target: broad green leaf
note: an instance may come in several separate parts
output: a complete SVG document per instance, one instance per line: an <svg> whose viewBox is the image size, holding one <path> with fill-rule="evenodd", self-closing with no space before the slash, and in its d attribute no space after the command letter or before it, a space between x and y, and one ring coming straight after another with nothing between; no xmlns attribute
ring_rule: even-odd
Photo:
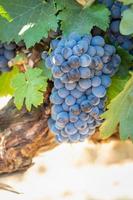
<svg viewBox="0 0 133 200"><path fill-rule="evenodd" d="M25 73L21 73L14 77L14 78L12 81L12 86L14 89L15 90L14 95L14 100L15 104L18 109L21 109L24 103L25 103L27 110L30 111L32 106L32 105L36 107L41 104L43 103L43 93L46 89L47 85L47 81L45 77L42 74L42 70L37 68L31 69L30 67Z"/></svg>
<svg viewBox="0 0 133 200"><path fill-rule="evenodd" d="M19 72L18 68L14 67L11 71L3 73L2 74L1 76L0 74L0 96L14 95L13 94L14 90L13 89L11 86L11 82L12 80Z"/></svg>
<svg viewBox="0 0 133 200"><path fill-rule="evenodd" d="M17 42L23 39L25 42L27 47L31 47L32 46L37 42L39 42L42 38L43 37L47 37L48 35L48 31L57 29L57 19L55 15L55 11L56 12L53 0L50 0L48 3L44 0L26 0L28 1L22 0L11 0L13 1L5 0L0 0L0 4L7 12L12 19L10 22L6 20L1 17L0 20L0 39L3 41L11 42L10 41L14 40Z"/></svg>
<svg viewBox="0 0 133 200"><path fill-rule="evenodd" d="M133 4L133 0L118 0L121 2L126 5L131 4Z"/></svg>
<svg viewBox="0 0 133 200"><path fill-rule="evenodd" d="M100 28L105 31L108 27L109 21L109 10L103 5L92 5L90 8L89 5L84 7L79 4L74 0L70 0L64 1L66 0L59 1L61 0L55 0L57 4L57 9L59 10L63 10L60 12L59 13L58 17L61 21L62 19L61 26L64 34L68 34L71 32L77 32L81 34L87 33L90 32L93 27L96 26Z"/></svg>
<svg viewBox="0 0 133 200"><path fill-rule="evenodd" d="M112 78L112 82L111 85L108 90L107 92L108 102L106 103L108 103L120 93L123 89L129 78L129 76L128 76L124 78L119 77L121 76L116 75Z"/></svg>
<svg viewBox="0 0 133 200"><path fill-rule="evenodd" d="M121 62L119 68L119 70L117 74L118 75L123 78L124 78L128 77L129 71L129 70L133 65L133 56L123 49L119 47L118 49L117 47L117 52L121 58Z"/></svg>
<svg viewBox="0 0 133 200"><path fill-rule="evenodd" d="M125 140L129 138L132 140L133 140L133 73L131 77L120 94L114 98L108 106L108 110L104 113L102 114L102 118L106 119L105 120L100 128L100 130L102 138L107 138L113 134L117 126L119 125L119 129L120 137L122 140Z"/></svg>
<svg viewBox="0 0 133 200"><path fill-rule="evenodd" d="M132 7L124 11L122 15L122 19L120 25L120 32L124 35L128 35L133 34L133 5Z"/></svg>

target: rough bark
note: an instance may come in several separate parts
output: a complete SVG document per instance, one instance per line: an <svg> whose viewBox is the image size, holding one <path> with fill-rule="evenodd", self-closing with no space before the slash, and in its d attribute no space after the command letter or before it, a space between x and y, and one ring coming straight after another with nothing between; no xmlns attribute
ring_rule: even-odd
<svg viewBox="0 0 133 200"><path fill-rule="evenodd" d="M52 134L49 131L47 125L47 120L49 116L50 112L50 105L48 101L48 98L46 96L46 100L44 105L38 108L34 108L31 112L26 112L28 111L24 108L20 111L17 110L13 103L13 100L10 101L7 106L0 111L0 174L5 173L9 173L17 171L26 170L32 163L32 159L38 151L39 149L43 147L43 151L46 151L53 148L57 145Z"/></svg>

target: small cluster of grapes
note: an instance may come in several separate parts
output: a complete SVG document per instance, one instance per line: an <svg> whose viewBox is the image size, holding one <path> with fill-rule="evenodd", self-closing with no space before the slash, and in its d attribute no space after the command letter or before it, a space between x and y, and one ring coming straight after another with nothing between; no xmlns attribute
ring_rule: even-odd
<svg viewBox="0 0 133 200"><path fill-rule="evenodd" d="M6 43L0 43L0 72L5 72L10 71L10 69L8 65L8 62L15 57L16 51L15 53L16 45L14 42L12 42L8 44Z"/></svg>
<svg viewBox="0 0 133 200"><path fill-rule="evenodd" d="M121 46L124 49L128 51L132 54L133 52L133 39L131 35L126 36L121 34L120 31L120 25L122 13L124 10L128 9L128 6L124 5L120 2L111 0L98 0L99 3L103 3L108 7L111 12L111 20L109 29L109 33L108 33L110 40L113 44L117 44Z"/></svg>
<svg viewBox="0 0 133 200"><path fill-rule="evenodd" d="M117 70L120 63L120 57L115 53L116 51L114 46L106 44L104 40L101 36L95 36L87 35L81 36L76 33L72 33L66 38L52 40L51 45L52 51L48 57L45 51L42 53L42 57L45 61L45 65L52 70L54 85L50 98L52 104L51 113L51 117L48 122L49 128L55 135L58 142L64 142L62 141L72 142L83 141L86 137L90 136L95 133L96 128L102 123L102 121L99 116L103 113L105 108L106 94L106 89L110 86L111 82L111 77Z"/></svg>

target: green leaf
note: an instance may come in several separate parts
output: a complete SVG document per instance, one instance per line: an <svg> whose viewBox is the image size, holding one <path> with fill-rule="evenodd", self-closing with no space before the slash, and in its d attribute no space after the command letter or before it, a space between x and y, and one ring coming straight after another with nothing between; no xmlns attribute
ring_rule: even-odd
<svg viewBox="0 0 133 200"><path fill-rule="evenodd" d="M0 14L1 16L9 21L13 20L12 19L5 9L0 5Z"/></svg>
<svg viewBox="0 0 133 200"><path fill-rule="evenodd" d="M51 80L52 78L52 73L50 69L49 69L45 66L43 61L42 61L36 66L39 67L43 72L44 76L48 81L48 79Z"/></svg>
<svg viewBox="0 0 133 200"><path fill-rule="evenodd" d="M14 95L13 94L14 90L13 89L11 86L11 82L12 80L19 72L18 68L14 67L11 71L3 73L2 74L1 76L0 74L0 96Z"/></svg>
<svg viewBox="0 0 133 200"><path fill-rule="evenodd" d="M15 0L11 1L5 0L0 0L0 4L8 13L11 16L12 20L10 22L6 20L1 17L0 20L1 27L0 28L0 39L3 41L11 42L10 41L14 40L17 42L23 39L28 47L34 46L33 45L37 42L39 42L42 38L43 37L47 37L48 35L48 31L57 29L57 18L55 15L56 10L54 4L53 0L49 1L47 4L45 0L32 0L34 1L29 0L25 1L26 0ZM0 16L2 12L0 9Z"/></svg>
<svg viewBox="0 0 133 200"><path fill-rule="evenodd" d="M42 75L42 70L40 69L35 68L33 69L29 68L25 73L21 73L14 77L14 78L12 81L12 86L14 89L15 90L14 95L14 100L15 104L18 109L21 109L25 101L25 104L28 111L30 111L32 105L36 107L41 104L43 103L43 92L46 90L47 84L46 78Z"/></svg>
<svg viewBox="0 0 133 200"><path fill-rule="evenodd" d="M77 32L81 34L84 34L90 32L93 27L96 26L100 28L105 31L108 27L109 21L109 10L103 5L92 5L90 8L89 5L84 7L79 4L74 0L70 0L64 1L66 0L59 1L61 0L55 0L57 4L57 9L63 11L59 12L58 18L61 20L62 20L61 25L63 32L63 34L68 34L71 32Z"/></svg>
<svg viewBox="0 0 133 200"><path fill-rule="evenodd" d="M133 0L120 0L118 1L123 2L124 5L133 4Z"/></svg>
<svg viewBox="0 0 133 200"><path fill-rule="evenodd" d="M120 32L124 35L128 35L133 33L133 6L123 12L122 15L122 19L120 25Z"/></svg>
<svg viewBox="0 0 133 200"><path fill-rule="evenodd" d="M129 70L133 65L133 56L123 49L119 47L118 49L117 47L117 52L118 54L121 58L121 62L119 68L119 70L117 74L121 77L123 78L128 77L129 71Z"/></svg>
<svg viewBox="0 0 133 200"><path fill-rule="evenodd" d="M102 113L102 118L106 119L105 120L100 128L100 130L102 138L107 138L113 134L115 130L119 123L119 128L120 138L123 140L125 140L129 138L133 140L133 72L131 77L125 86L125 87L121 93L113 99L109 105L108 104L108 109L103 115Z"/></svg>
<svg viewBox="0 0 133 200"><path fill-rule="evenodd" d="M111 85L108 90L107 93L108 100L107 104L120 93L123 89L129 78L129 76L128 76L124 78L119 77L121 76L116 75L112 78L112 82Z"/></svg>

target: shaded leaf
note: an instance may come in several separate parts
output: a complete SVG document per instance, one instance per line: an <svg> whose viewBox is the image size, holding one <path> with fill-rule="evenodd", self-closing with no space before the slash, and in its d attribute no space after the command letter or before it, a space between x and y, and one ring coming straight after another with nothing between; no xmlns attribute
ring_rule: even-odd
<svg viewBox="0 0 133 200"><path fill-rule="evenodd" d="M125 140L129 138L132 140L133 140L133 73L131 77L120 94L115 97L108 106L108 110L104 113L102 114L102 118L106 119L105 120L100 128L100 130L102 138L107 138L111 136L114 132L117 126L119 125L119 129L120 137L122 140Z"/></svg>
<svg viewBox="0 0 133 200"><path fill-rule="evenodd" d="M110 13L108 9L103 5L92 5L90 8L89 5L88 5L84 7L79 4L74 0L70 0L64 1L66 0L59 1L61 0L55 0L57 4L57 9L63 11L59 12L58 18L61 20L62 20L61 25L63 32L63 34L68 34L72 32L77 32L81 34L89 33L93 27L94 26L96 26L100 28L105 31L108 27L109 21L109 15Z"/></svg>
<svg viewBox="0 0 133 200"><path fill-rule="evenodd" d="M119 76L124 78L128 76L129 70L133 65L133 56L123 49L121 48L117 48L117 52L121 58L121 62L120 64L118 73L117 73Z"/></svg>
<svg viewBox="0 0 133 200"><path fill-rule="evenodd" d="M48 3L44 0L33 0L35 1L27 0L28 1L22 0L15 0L11 1L5 0L0 0L0 4L8 13L11 16L12 20L10 22L6 20L1 17L0 20L1 27L0 30L0 37L2 41L6 41L9 42L13 40L17 42L22 40L22 38L25 42L27 47L31 47L32 46L37 42L39 42L42 38L43 37L47 37L48 35L48 31L57 29L57 19L55 15L55 11L56 12L53 0L52 0ZM0 9L0 16L2 12Z"/></svg>

